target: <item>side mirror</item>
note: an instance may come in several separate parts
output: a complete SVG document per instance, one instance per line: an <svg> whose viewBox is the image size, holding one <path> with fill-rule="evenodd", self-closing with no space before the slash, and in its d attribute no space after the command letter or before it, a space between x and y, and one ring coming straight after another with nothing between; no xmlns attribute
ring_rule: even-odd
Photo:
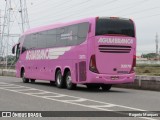
<svg viewBox="0 0 160 120"><path fill-rule="evenodd" d="M12 54L15 54L15 45L12 49Z"/></svg>

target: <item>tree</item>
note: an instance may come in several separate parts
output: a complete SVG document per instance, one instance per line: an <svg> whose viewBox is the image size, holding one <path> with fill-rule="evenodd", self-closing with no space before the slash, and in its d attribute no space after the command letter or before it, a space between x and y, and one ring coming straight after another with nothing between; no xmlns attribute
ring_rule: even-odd
<svg viewBox="0 0 160 120"><path fill-rule="evenodd" d="M157 58L159 55L155 53L149 53L147 54L142 54L141 56L144 58Z"/></svg>

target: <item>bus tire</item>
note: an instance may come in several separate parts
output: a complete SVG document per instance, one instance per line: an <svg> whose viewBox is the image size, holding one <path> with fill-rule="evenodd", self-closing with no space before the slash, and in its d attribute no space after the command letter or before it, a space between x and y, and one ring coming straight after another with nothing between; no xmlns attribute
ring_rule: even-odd
<svg viewBox="0 0 160 120"><path fill-rule="evenodd" d="M66 86L68 90L71 90L76 89L76 84L72 83L71 73L72 72L68 71L65 76Z"/></svg>
<svg viewBox="0 0 160 120"><path fill-rule="evenodd" d="M58 70L56 73L55 79L56 85L58 88L64 88L65 86L65 85L61 71L62 70Z"/></svg>
<svg viewBox="0 0 160 120"><path fill-rule="evenodd" d="M97 90L101 87L99 85L93 84L88 84L86 85L89 90Z"/></svg>
<svg viewBox="0 0 160 120"><path fill-rule="evenodd" d="M31 83L35 83L35 79L30 79L30 81Z"/></svg>
<svg viewBox="0 0 160 120"><path fill-rule="evenodd" d="M27 78L25 78L25 71L23 69L22 74L22 79L23 83L29 83L29 79Z"/></svg>
<svg viewBox="0 0 160 120"><path fill-rule="evenodd" d="M105 91L109 91L111 89L112 85L110 84L105 84L101 85L102 90Z"/></svg>

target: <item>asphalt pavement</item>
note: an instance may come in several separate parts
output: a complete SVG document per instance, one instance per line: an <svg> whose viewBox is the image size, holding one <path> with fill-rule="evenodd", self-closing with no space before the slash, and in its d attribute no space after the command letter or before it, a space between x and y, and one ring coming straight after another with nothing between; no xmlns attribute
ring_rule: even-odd
<svg viewBox="0 0 160 120"><path fill-rule="evenodd" d="M79 85L76 90L60 89L53 85L52 85L47 81L38 80L34 83L23 83L20 78L0 76L0 111L160 111L160 93L155 91L141 90L130 89L116 88L112 87L110 91L106 92L99 90L88 90L85 86ZM121 120L136 119L160 119L158 118L133 118L129 117L127 118L124 117L114 118L107 117L107 119L116 119ZM83 117L83 119L97 119L100 120L105 118L93 117ZM76 117L76 120L82 119L81 117ZM58 119L60 118L55 117L54 119ZM61 117L61 119L67 119L62 117ZM69 119L75 119L74 117ZM48 119L52 119L54 118L46 118ZM45 118L40 118L43 119Z"/></svg>

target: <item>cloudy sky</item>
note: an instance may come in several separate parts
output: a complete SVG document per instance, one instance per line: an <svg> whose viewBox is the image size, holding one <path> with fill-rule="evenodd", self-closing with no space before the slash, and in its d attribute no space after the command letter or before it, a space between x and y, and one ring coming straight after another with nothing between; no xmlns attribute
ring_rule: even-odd
<svg viewBox="0 0 160 120"><path fill-rule="evenodd" d="M160 41L160 0L132 0L134 1L128 0L25 0L27 1L28 13L29 17L30 25L31 28L39 26L41 26L58 22L65 22L92 16L116 16L128 18L132 18L134 21L136 25L137 33L137 49L139 53L150 52L155 52L155 40L156 32L159 36L159 43ZM5 5L4 5L2 0L1 0L0 5L0 9L3 9ZM18 0L13 0L16 1Z"/></svg>

